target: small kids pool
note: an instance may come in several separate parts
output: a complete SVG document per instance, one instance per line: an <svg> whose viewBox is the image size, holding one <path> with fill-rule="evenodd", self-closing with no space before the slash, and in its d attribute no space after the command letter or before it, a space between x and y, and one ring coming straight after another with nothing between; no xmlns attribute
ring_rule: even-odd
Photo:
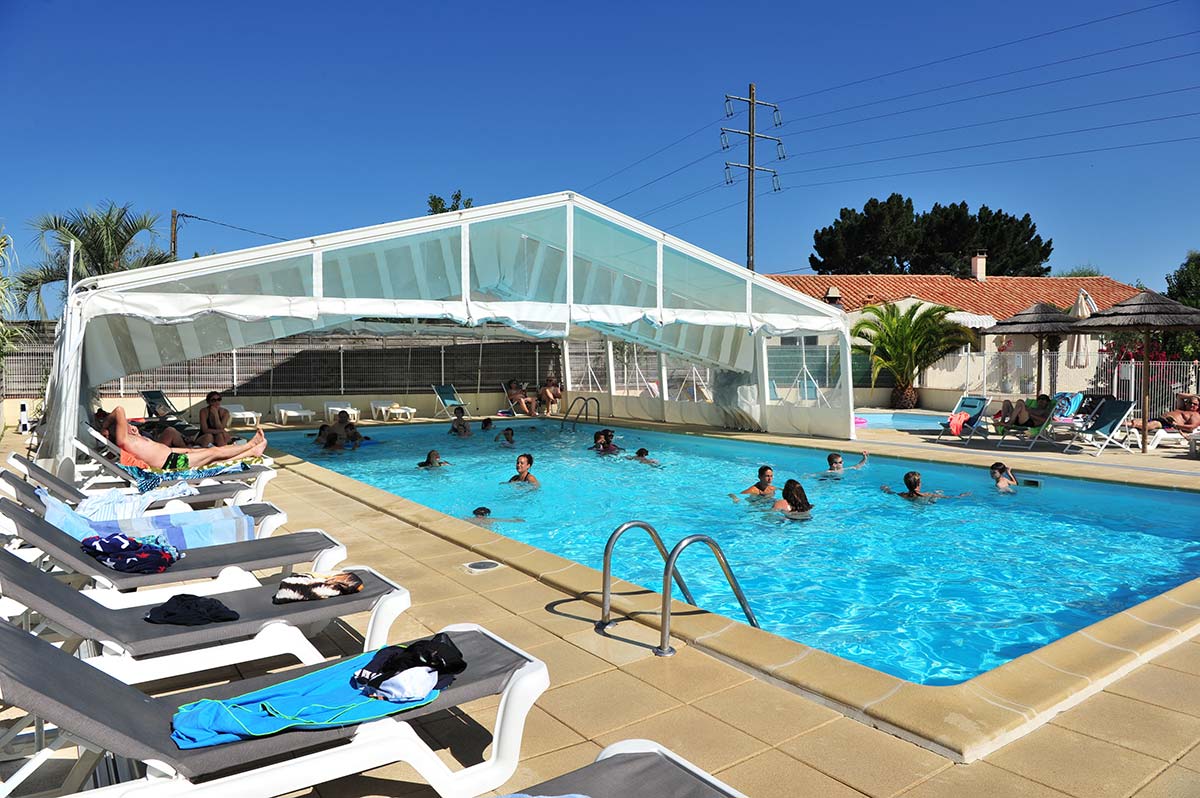
<svg viewBox="0 0 1200 798"><path fill-rule="evenodd" d="M888 429L922 431L940 431L939 421L945 420L946 415L901 412L887 413L857 412L856 417L866 420L865 429Z"/></svg>
<svg viewBox="0 0 1200 798"><path fill-rule="evenodd" d="M619 428L616 442L630 452L644 445L663 468L587 451L594 428L560 431L558 422L500 421L516 429L516 446L510 449L478 431L468 440L448 436L445 424L370 428L373 444L340 455L321 452L303 431L272 434L272 444L330 469L460 518L484 504L496 519L495 531L599 570L608 534L622 522L638 518L655 525L669 547L689 533L707 533L719 541L764 629L916 683L943 685L961 682L1200 575L1200 494L1046 477L1039 488L1022 488L1014 495L998 495L984 469L879 458L837 480L827 477L824 451ZM777 484L800 477L815 508L812 521L789 521L763 503L729 498L754 482L759 464L772 464ZM710 553L695 546L680 559L680 568L700 606L740 620L741 612ZM663 562L645 535L623 537L614 560L615 575L660 590ZM926 506L881 492L882 483L900 489L904 472L921 470L925 489L972 494ZM520 452L532 452L539 490L507 483ZM417 469L416 463L435 447L453 465L435 470ZM854 466L859 456L847 450L846 466Z"/></svg>

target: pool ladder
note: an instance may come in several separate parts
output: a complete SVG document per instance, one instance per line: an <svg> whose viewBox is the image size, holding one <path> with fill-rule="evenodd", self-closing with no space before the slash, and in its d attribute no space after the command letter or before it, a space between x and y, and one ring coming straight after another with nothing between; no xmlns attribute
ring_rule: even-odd
<svg viewBox="0 0 1200 798"><path fill-rule="evenodd" d="M560 425L560 430L564 428L567 421L571 420L574 431L581 416L586 423L591 419L590 409L591 405L594 401L596 409L596 423L599 423L601 416L601 406L598 398L594 397L576 396L572 401L563 417L562 421ZM575 418L570 418L572 411L575 411ZM578 410L575 409L579 406Z"/></svg>
<svg viewBox="0 0 1200 798"><path fill-rule="evenodd" d="M705 543L714 554L750 625L756 628L760 626L719 544L710 536L699 534L689 535L678 542L669 553L657 531L648 523L641 521L629 521L616 528L607 541L603 558L602 617L595 625L596 631L604 633L612 623L611 616L612 558L617 541L629 530L635 528L643 529L649 534L664 561L662 596L660 645L652 649L655 656L666 657L675 654L675 649L670 645L671 599L671 580L675 581L689 604L696 605L692 594L676 567L677 560L684 550L695 543Z"/></svg>

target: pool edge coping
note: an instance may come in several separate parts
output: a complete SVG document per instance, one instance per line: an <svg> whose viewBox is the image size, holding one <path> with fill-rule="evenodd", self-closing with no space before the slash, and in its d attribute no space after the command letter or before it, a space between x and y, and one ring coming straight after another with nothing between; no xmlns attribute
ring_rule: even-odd
<svg viewBox="0 0 1200 798"><path fill-rule="evenodd" d="M959 684L947 686L919 685L672 598L671 635L724 661L760 674L767 680L962 764L973 762L1036 729L1151 660L1200 634L1200 577L1183 584ZM276 464L388 515L472 552L500 562L548 586L599 606L602 575L599 571L327 469L297 455L279 451ZM660 631L661 594L614 577L612 600L613 613ZM829 441L815 439L802 448L828 448ZM614 425L661 430L666 424L648 427L611 420ZM710 436L743 441L745 433Z"/></svg>

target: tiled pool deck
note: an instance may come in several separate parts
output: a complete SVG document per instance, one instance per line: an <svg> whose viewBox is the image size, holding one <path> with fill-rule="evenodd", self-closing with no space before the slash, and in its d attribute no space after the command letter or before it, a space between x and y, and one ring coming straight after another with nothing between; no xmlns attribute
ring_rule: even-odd
<svg viewBox="0 0 1200 798"><path fill-rule="evenodd" d="M606 744L632 736L659 740L754 798L806 796L993 796L1160 797L1200 795L1200 641L1182 642L1019 739L969 765L959 764L803 697L786 685L797 645L712 615L694 614L677 619L679 634L699 640L698 647L676 639L677 656L663 660L650 654L658 632L638 621L621 620L606 639L592 629L600 609L577 596L599 589L596 572L440 514L284 454L267 497L289 513L288 530L321 526L349 546L350 562L370 564L412 590L413 606L392 629L394 641L429 634L447 623L475 620L546 661L553 684L529 716L519 772L497 794L515 791L588 762ZM1116 452L1101 458L1006 452L1003 456L1015 469L1184 488L1200 485L1200 463L1167 451L1146 457ZM985 465L997 458L993 448L929 445L921 434L882 430L865 433L857 445L875 454ZM443 753L470 764L487 745L494 699L426 723L424 731L445 746ZM402 765L328 783L301 794L329 796L434 796ZM750 649L771 665L774 677L761 678L699 649ZM649 614L655 606L654 595L620 582L619 612ZM471 576L460 566L483 553L516 565ZM321 641L330 653L355 650L356 639L335 628ZM743 433L719 433L732 437L829 448L832 443ZM366 615L347 619L360 632Z"/></svg>

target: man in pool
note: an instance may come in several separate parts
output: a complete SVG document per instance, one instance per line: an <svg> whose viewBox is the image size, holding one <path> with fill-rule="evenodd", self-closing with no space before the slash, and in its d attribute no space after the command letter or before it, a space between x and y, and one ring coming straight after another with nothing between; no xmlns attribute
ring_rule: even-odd
<svg viewBox="0 0 1200 798"><path fill-rule="evenodd" d="M259 428L248 443L198 448L172 448L142 436L136 428L128 422L123 408L119 406L105 418L101 432L127 455L154 468L168 470L200 469L210 464L243 458L262 456L267 444L264 432ZM134 465L138 463L124 463Z"/></svg>
<svg viewBox="0 0 1200 798"><path fill-rule="evenodd" d="M514 435L514 431L512 427L507 427L494 437L494 441L501 442L501 445L511 447L515 445Z"/></svg>
<svg viewBox="0 0 1200 798"><path fill-rule="evenodd" d="M921 474L916 471L909 471L902 478L907 491L898 494L888 485L880 486L883 492L896 495L902 498L912 501L919 501L927 503L932 503L940 499L951 498L941 491L927 492L921 491L922 481ZM971 492L963 492L956 497L962 497L969 496Z"/></svg>
<svg viewBox="0 0 1200 798"><path fill-rule="evenodd" d="M768 465L762 465L758 470L758 481L740 493L744 495L749 495L753 497L764 497L769 498L773 497L777 488L773 483L774 472L772 467ZM739 497L735 494L729 494L735 503L739 502Z"/></svg>
<svg viewBox="0 0 1200 798"><path fill-rule="evenodd" d="M835 452L827 455L828 474L842 474L845 470L843 456L839 453ZM862 468L867 464L869 456L868 452L864 450L861 454L861 458L859 462L848 470L857 470Z"/></svg>

